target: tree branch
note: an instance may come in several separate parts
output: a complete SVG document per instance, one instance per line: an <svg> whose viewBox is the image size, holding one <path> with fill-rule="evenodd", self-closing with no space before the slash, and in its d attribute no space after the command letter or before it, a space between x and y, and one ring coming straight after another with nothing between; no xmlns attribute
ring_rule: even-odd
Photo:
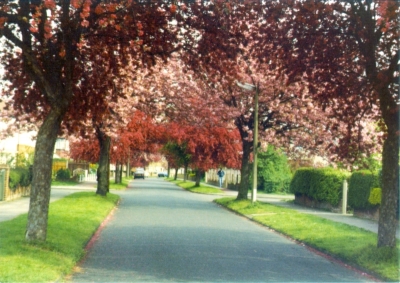
<svg viewBox="0 0 400 283"><path fill-rule="evenodd" d="M22 49L23 55L26 60L27 60L26 65L29 72L35 79L35 81L38 85L42 89L44 94L48 97L50 97L54 95L51 87L47 80L45 79L45 75L42 70L39 63L37 62L35 57L31 53L31 49L28 47L18 38L15 35L8 27L4 27L2 33L7 39L13 43L18 47Z"/></svg>

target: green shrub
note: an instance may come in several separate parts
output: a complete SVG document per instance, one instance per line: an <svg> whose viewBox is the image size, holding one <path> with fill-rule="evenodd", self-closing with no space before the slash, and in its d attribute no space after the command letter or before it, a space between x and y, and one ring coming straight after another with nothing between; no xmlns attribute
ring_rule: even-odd
<svg viewBox="0 0 400 283"><path fill-rule="evenodd" d="M32 173L30 168L26 168L18 167L10 170L9 181L9 188L13 190L15 190L18 186L25 187L29 186L31 184L32 178Z"/></svg>
<svg viewBox="0 0 400 283"><path fill-rule="evenodd" d="M295 173L290 185L290 191L296 195L304 195L314 200L321 202L326 202L334 206L337 206L342 196L343 181L347 178L348 174L339 170L331 168L299 168Z"/></svg>
<svg viewBox="0 0 400 283"><path fill-rule="evenodd" d="M311 180L313 173L314 168L299 168L295 173L290 183L290 192L296 195L309 195L309 192L311 184Z"/></svg>
<svg viewBox="0 0 400 283"><path fill-rule="evenodd" d="M343 185L343 181L347 178L347 174L342 171L331 168L323 168L319 169L315 169L312 175L309 195L314 199L321 202L327 202L333 206L337 206L342 198Z"/></svg>
<svg viewBox="0 0 400 283"><path fill-rule="evenodd" d="M372 188L370 194L369 199L368 197L368 202L372 205L380 205L381 203L381 197L382 191L381 193L381 188Z"/></svg>
<svg viewBox="0 0 400 283"><path fill-rule="evenodd" d="M275 181L266 179L268 180L259 179L258 186L258 190L262 190L267 193L274 193L278 192L283 193L289 193L290 191L290 186L291 178L286 178L284 179Z"/></svg>
<svg viewBox="0 0 400 283"><path fill-rule="evenodd" d="M289 186L292 176L288 163L287 158L283 153L276 149L271 145L269 145L266 151L258 153L258 164L257 162L258 178L257 182L258 184L258 190L262 190L268 193L273 193L278 192L289 193Z"/></svg>
<svg viewBox="0 0 400 283"><path fill-rule="evenodd" d="M31 185L32 179L32 167L28 167L30 168L18 168L19 172L21 173L21 177L20 184L22 187L29 187L27 186Z"/></svg>
<svg viewBox="0 0 400 283"><path fill-rule="evenodd" d="M11 190L15 190L18 186L20 182L21 176L19 172L13 169L11 169L9 175L9 187Z"/></svg>
<svg viewBox="0 0 400 283"><path fill-rule="evenodd" d="M65 181L70 180L70 176L71 176L69 169L59 169L56 174L56 180L61 181Z"/></svg>
<svg viewBox="0 0 400 283"><path fill-rule="evenodd" d="M372 187L373 188L379 187L379 173L374 173L368 170L362 170L360 171L353 172L349 180L348 199L348 205L354 209L369 209L372 205L368 201L371 191Z"/></svg>

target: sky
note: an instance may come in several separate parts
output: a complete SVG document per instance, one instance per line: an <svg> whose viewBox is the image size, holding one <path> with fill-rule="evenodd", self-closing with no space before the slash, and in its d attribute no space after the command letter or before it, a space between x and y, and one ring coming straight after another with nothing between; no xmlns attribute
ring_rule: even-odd
<svg viewBox="0 0 400 283"><path fill-rule="evenodd" d="M11 137L9 137L5 139L1 139L0 142L0 152L15 153L17 149L18 144L30 146L34 147L35 145L35 140L33 140L33 136L34 138L36 134L35 132L30 132L26 133L18 133Z"/></svg>

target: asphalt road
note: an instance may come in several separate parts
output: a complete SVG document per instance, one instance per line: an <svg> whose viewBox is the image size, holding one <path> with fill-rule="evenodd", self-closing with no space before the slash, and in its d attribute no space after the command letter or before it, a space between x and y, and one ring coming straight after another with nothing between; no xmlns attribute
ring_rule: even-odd
<svg viewBox="0 0 400 283"><path fill-rule="evenodd" d="M211 202L216 196L194 194L183 190L174 185L159 179L145 179L132 182L127 190L121 193L122 202L102 232L78 270L70 279L74 282L198 282L350 282L369 281L365 277L336 263L330 261L311 252L306 248L248 220L224 209Z"/></svg>

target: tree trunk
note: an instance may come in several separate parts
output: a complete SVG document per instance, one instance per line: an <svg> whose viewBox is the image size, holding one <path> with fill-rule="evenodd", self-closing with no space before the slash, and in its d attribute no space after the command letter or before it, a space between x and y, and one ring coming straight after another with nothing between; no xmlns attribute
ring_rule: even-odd
<svg viewBox="0 0 400 283"><path fill-rule="evenodd" d="M121 162L120 166L119 175L119 183L122 184L122 178L123 170L123 166Z"/></svg>
<svg viewBox="0 0 400 283"><path fill-rule="evenodd" d="M55 110L51 110L41 126L38 133L35 149L35 154L32 172L33 176L30 195L30 203L28 215L28 219L25 236L27 241L45 241L47 236L47 226L51 187L52 163L55 144L60 128L61 122L64 114L60 111Z"/></svg>
<svg viewBox="0 0 400 283"><path fill-rule="evenodd" d="M120 163L116 162L115 169L115 173L114 180L115 184L118 184L119 182L119 164Z"/></svg>
<svg viewBox="0 0 400 283"><path fill-rule="evenodd" d="M96 130L97 137L99 141L100 149L99 165L97 173L97 181L98 181L96 193L97 194L105 196L109 191L109 162L110 158L109 154L110 152L111 138L101 131L101 129L97 127Z"/></svg>
<svg viewBox="0 0 400 283"><path fill-rule="evenodd" d="M241 178L238 190L237 200L248 199L248 193L250 181L249 182L250 174L250 170L249 165L250 155L252 151L253 142L249 140L249 134L247 130L246 132L243 128L248 127L249 129L253 128L251 121L248 121L242 116L236 118L235 123L236 126L239 131L241 138L243 152L241 166Z"/></svg>
<svg viewBox="0 0 400 283"><path fill-rule="evenodd" d="M121 184L122 182L122 163L117 162L116 164L115 179L115 184Z"/></svg>
<svg viewBox="0 0 400 283"><path fill-rule="evenodd" d="M185 183L187 181L188 173L188 165L184 165L184 177L183 178Z"/></svg>
<svg viewBox="0 0 400 283"><path fill-rule="evenodd" d="M178 173L178 168L175 168L175 174L174 179L176 182Z"/></svg>
<svg viewBox="0 0 400 283"><path fill-rule="evenodd" d="M248 199L249 182L250 176L250 169L249 165L250 155L252 151L252 142L250 142L246 140L242 140L243 151L241 167L241 180L239 186L237 198L237 200L246 199Z"/></svg>
<svg viewBox="0 0 400 283"><path fill-rule="evenodd" d="M396 237L397 217L399 191L398 176L398 164L399 160L398 155L394 153L398 152L398 137L394 134L388 134L383 146L382 173L382 197L379 215L378 230L378 247L387 247L396 248Z"/></svg>
<svg viewBox="0 0 400 283"><path fill-rule="evenodd" d="M196 171L195 186L198 187L200 186L201 176L203 172L203 171L199 169L197 170Z"/></svg>
<svg viewBox="0 0 400 283"><path fill-rule="evenodd" d="M384 140L382 155L382 198L381 202L378 226L378 247L385 247L396 248L396 233L398 210L399 186L399 142L397 134L397 131L399 127L398 112L393 110L396 109L396 105L390 96L389 91L383 90L381 94L381 108L383 117L387 127L387 136L385 142Z"/></svg>
<svg viewBox="0 0 400 283"><path fill-rule="evenodd" d="M129 178L131 177L130 170L131 170L130 167L130 162L129 157L126 165L126 177Z"/></svg>

